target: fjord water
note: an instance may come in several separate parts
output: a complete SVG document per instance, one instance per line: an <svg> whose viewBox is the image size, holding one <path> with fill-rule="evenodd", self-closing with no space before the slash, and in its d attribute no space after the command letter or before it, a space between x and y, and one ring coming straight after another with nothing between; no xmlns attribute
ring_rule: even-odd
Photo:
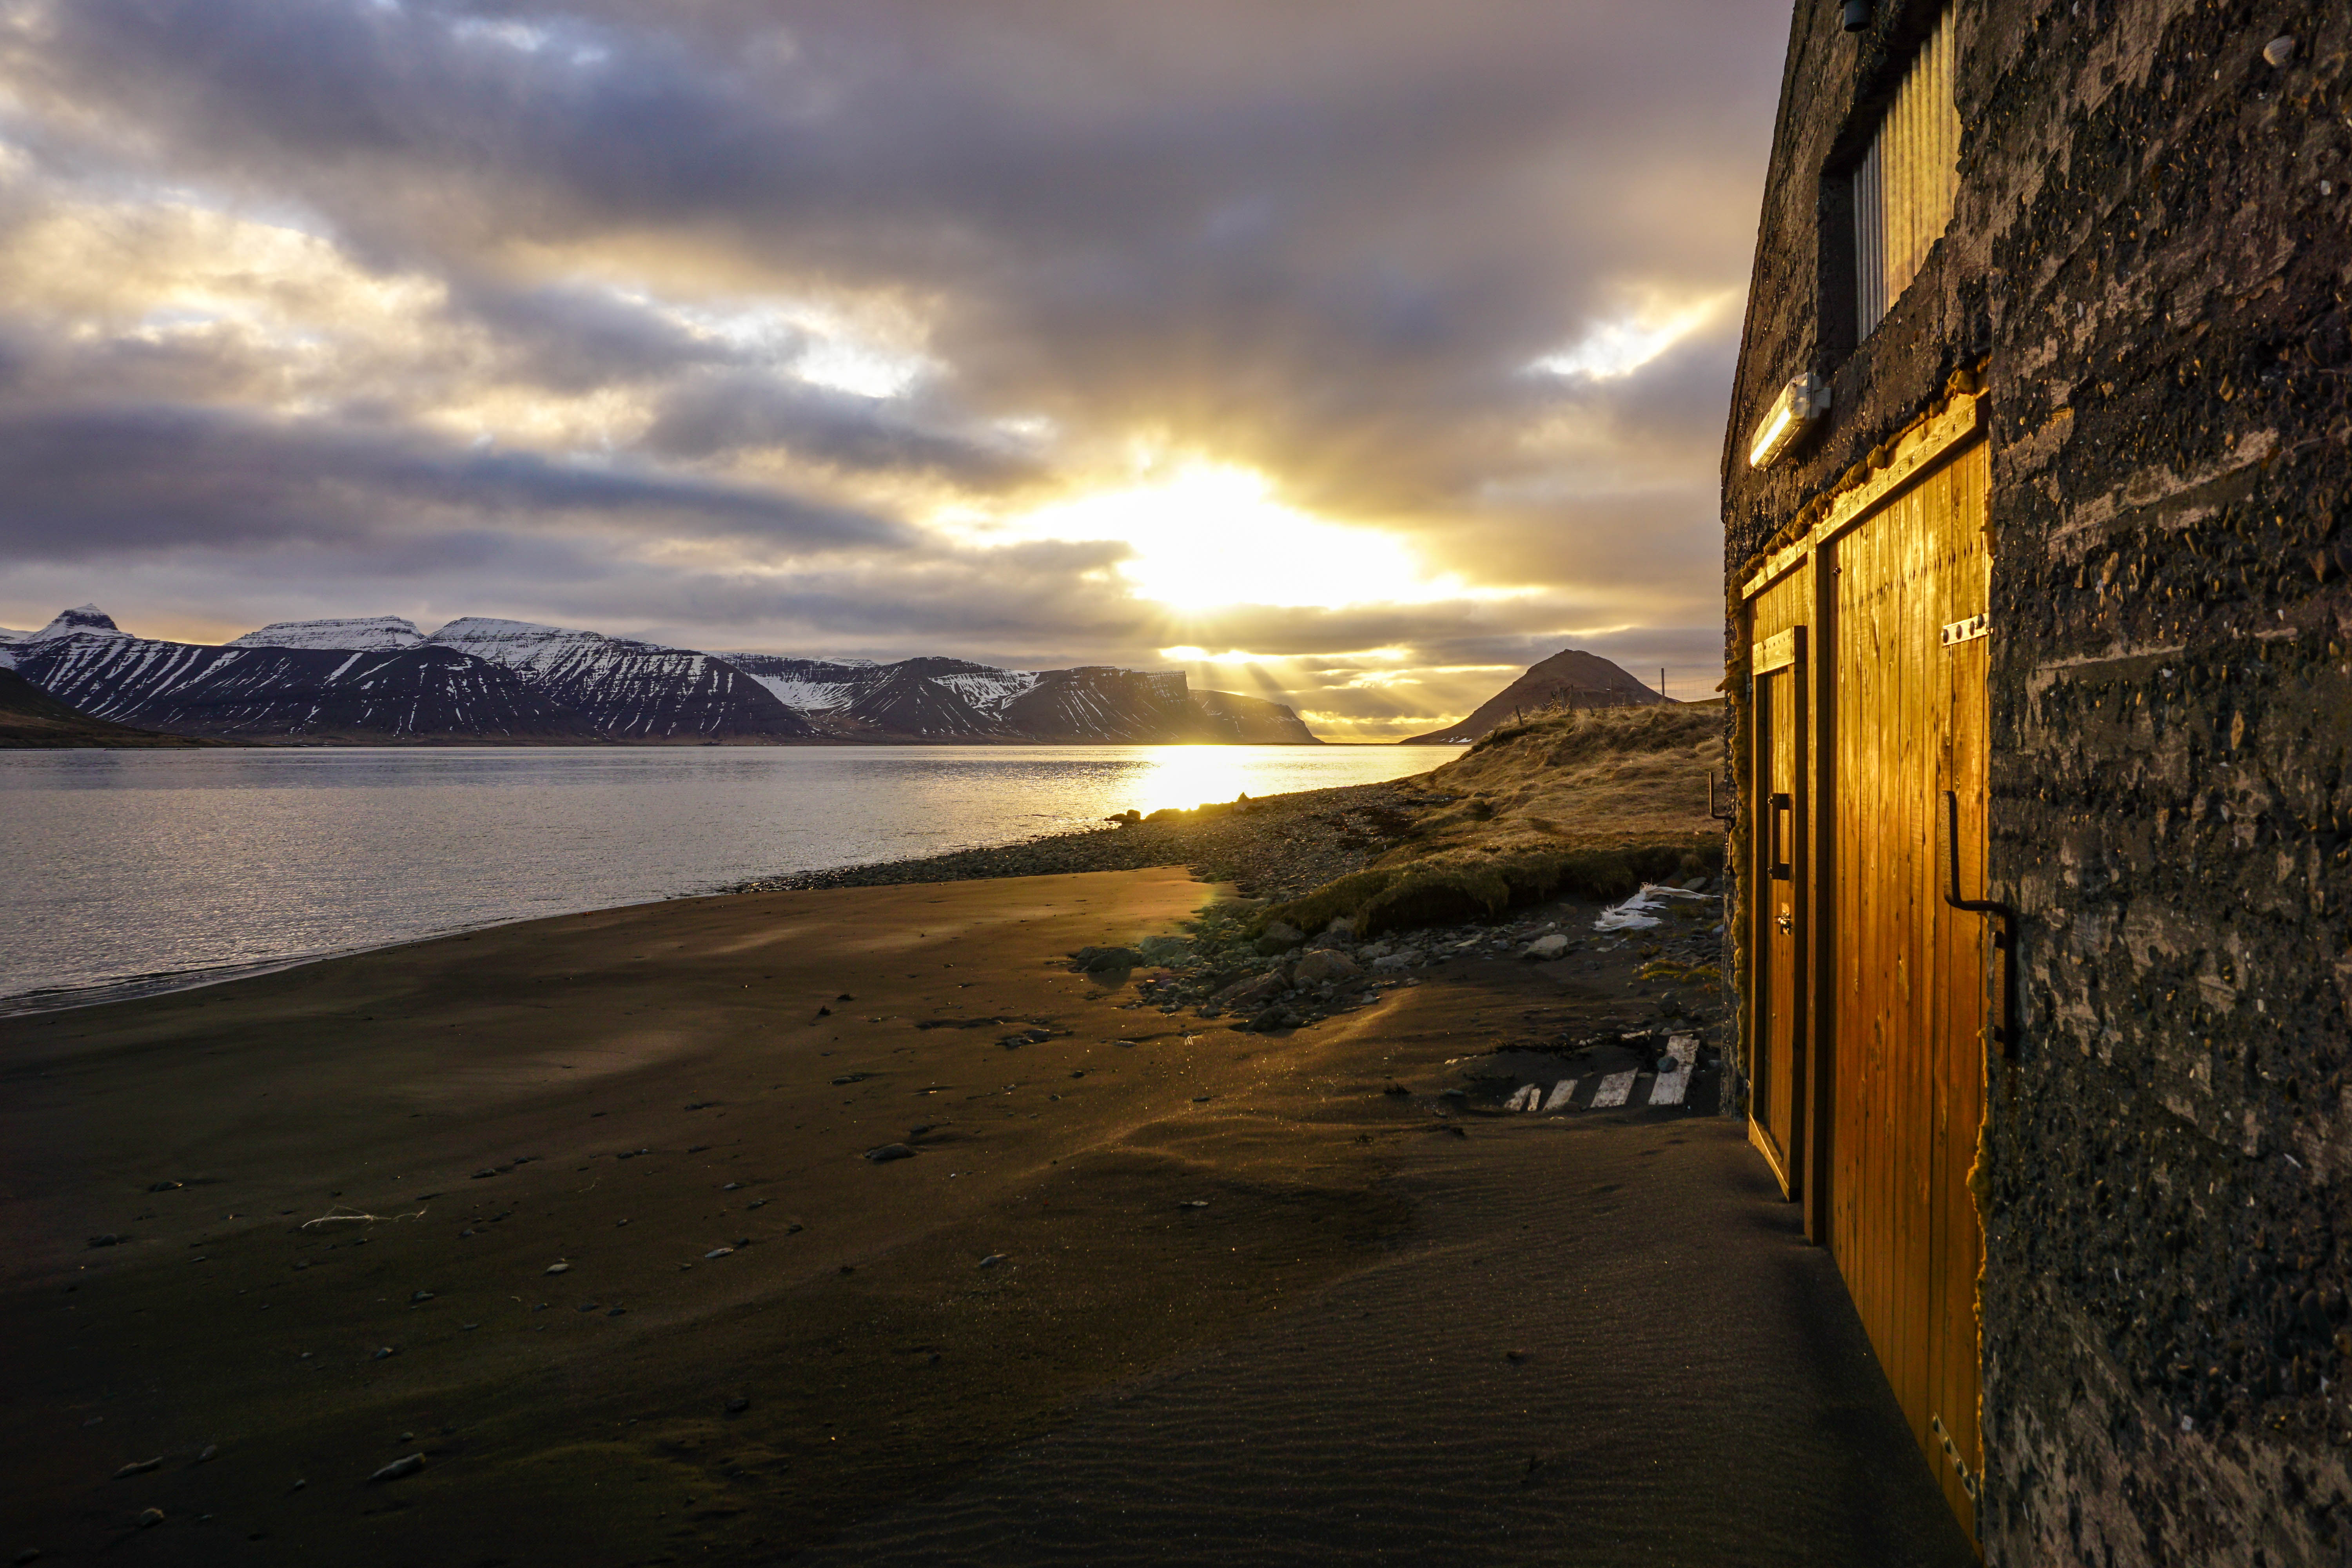
<svg viewBox="0 0 2352 1568"><path fill-rule="evenodd" d="M58 1005L488 924L722 889L752 878L936 853L1098 825L1106 815L1390 779L1428 770L1460 753L1451 747L1099 746L1055 747L264 749L194 752L0 752L0 1012Z"/></svg>

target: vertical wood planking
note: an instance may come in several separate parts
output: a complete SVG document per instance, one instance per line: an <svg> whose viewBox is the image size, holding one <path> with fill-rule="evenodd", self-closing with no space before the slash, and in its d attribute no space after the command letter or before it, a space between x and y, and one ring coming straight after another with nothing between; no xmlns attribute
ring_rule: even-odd
<svg viewBox="0 0 2352 1568"><path fill-rule="evenodd" d="M1943 642L1943 626L1982 615L1989 605L1988 451L1974 401L1910 435L1885 478L1814 527L1798 552L1778 554L1748 586L1751 645L1791 626L1808 626L1809 647L1787 682L1788 649L1755 660L1748 698L1750 919L1743 974L1754 977L1754 1040L1771 1008L1790 1009L1789 1057L1790 1098L1769 1091L1750 1105L1751 1135L1807 1201L1807 1235L1830 1245L1891 1386L1958 1519L1974 1532L1969 1479L1981 1472L1977 1285L1982 1254L1981 1226L1968 1185L1984 1109L1989 936L1983 919L1944 904L1943 791L1956 795L1963 894L1979 892L1985 870L1988 641ZM1798 966L1764 965L1770 839L1757 827L1773 791L1811 795L1813 814L1795 857L1807 921ZM1797 719L1795 739L1775 715Z"/></svg>
<svg viewBox="0 0 2352 1568"><path fill-rule="evenodd" d="M1857 522L1834 543L1837 614L1833 660L1837 720L1832 760L1839 796L1834 848L1840 1007L1835 1017L1832 1185L1839 1265L1916 1438L1964 1523L1973 1509L1933 1428L1939 1421L1971 1469L1979 1464L1975 1289L1981 1238L1966 1182L1982 1112L1980 1037L1985 1013L1981 921L1944 908L1937 856L1940 792L1953 788L1963 802L1961 834L1973 877L1982 878L1985 644L1941 646L1940 626L1984 609L1987 561L1982 524L1985 447L1978 442Z"/></svg>
<svg viewBox="0 0 2352 1568"><path fill-rule="evenodd" d="M1801 569L1783 575L1751 600L1748 612L1751 656L1767 643L1795 630L1799 652L1795 663L1752 669L1748 685L1749 784L1747 800L1748 855L1742 872L1747 908L1749 958L1743 967L1748 1056L1750 1137L1769 1158L1785 1195L1796 1197L1804 1184L1801 1103L1807 1079L1805 1040L1809 1010L1802 977L1806 949L1801 924L1792 939L1777 930L1779 905L1791 900L1800 921L1807 916L1809 837L1804 822L1809 744L1803 706L1811 655L1802 637L1811 597L1809 574ZM1769 802L1775 793L1790 793L1795 804L1782 822L1784 845L1792 858L1792 879L1771 878L1773 811Z"/></svg>

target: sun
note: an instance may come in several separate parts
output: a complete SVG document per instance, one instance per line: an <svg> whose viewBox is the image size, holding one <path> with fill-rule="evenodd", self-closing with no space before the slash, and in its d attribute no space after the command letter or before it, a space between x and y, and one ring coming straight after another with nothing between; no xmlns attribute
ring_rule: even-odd
<svg viewBox="0 0 2352 1568"><path fill-rule="evenodd" d="M1021 538L1070 541L1117 541L1133 552L1117 569L1139 595L1177 609L1197 611L1240 604L1328 608L1369 603L1422 601L1460 591L1458 584L1433 579L1408 545L1381 531L1320 519L1280 501L1266 476L1247 468L1194 460L1144 482L1056 503L1025 515L1008 531Z"/></svg>

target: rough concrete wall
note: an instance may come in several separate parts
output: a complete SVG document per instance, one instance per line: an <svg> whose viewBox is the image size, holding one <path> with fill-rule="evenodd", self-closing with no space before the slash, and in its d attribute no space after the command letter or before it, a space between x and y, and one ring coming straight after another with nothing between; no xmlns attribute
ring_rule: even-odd
<svg viewBox="0 0 2352 1568"><path fill-rule="evenodd" d="M2352 267L2352 6L2176 0L1961 0L1962 196L1950 231L1893 316L1853 352L1818 326L1822 172L1871 79L1925 8L1881 4L1871 37L1841 38L1833 5L1802 0L1725 461L1728 567L1929 401L1951 368L1987 362L1991 425L1993 886L2022 911L2022 1059L1994 1070L1989 1126L1983 1324L1986 1487L1979 1524L1992 1563L2352 1563L2352 355L2345 313ZM1769 478L1746 471L1738 448L1779 384L1802 369L1834 371L1832 429ZM2284 68L2262 53L2279 36L2297 40Z"/></svg>

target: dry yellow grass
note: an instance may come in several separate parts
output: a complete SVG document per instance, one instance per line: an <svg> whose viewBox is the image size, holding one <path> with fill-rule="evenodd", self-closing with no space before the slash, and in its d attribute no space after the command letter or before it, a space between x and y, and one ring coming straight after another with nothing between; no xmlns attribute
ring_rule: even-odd
<svg viewBox="0 0 2352 1568"><path fill-rule="evenodd" d="M1715 703L1549 714L1494 730L1465 754L1430 774L1431 786L1456 798L1418 816L1372 867L1264 913L1311 931L1340 914L1354 917L1360 933L1496 914L1511 904L1563 893L1620 897L1644 880L1716 871L1720 866L1722 829L1707 814L1707 776L1721 766L1724 711Z"/></svg>

